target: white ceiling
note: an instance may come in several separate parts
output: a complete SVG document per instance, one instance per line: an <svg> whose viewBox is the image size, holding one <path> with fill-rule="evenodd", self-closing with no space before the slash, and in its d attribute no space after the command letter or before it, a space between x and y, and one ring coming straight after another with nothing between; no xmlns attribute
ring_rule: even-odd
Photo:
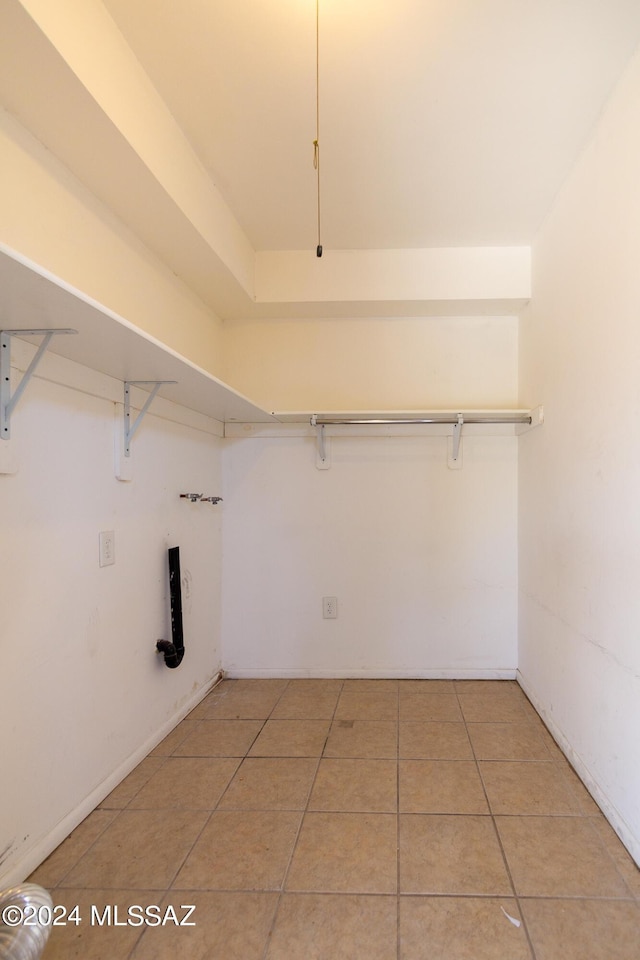
<svg viewBox="0 0 640 960"><path fill-rule="evenodd" d="M640 40L640 0L319 0L321 198L323 259L316 260L316 175L312 164L316 122L316 0L15 0L0 0L0 95L6 108L222 318L515 313L530 295L529 248L563 181L586 143L610 94Z"/></svg>
<svg viewBox="0 0 640 960"><path fill-rule="evenodd" d="M321 196L323 245L328 249L375 249L529 244L586 140L614 84L640 38L640 1L630 0L319 0ZM312 164L312 142L315 136L315 0L104 0L109 12L195 149L257 251L314 248L316 239L315 176Z"/></svg>

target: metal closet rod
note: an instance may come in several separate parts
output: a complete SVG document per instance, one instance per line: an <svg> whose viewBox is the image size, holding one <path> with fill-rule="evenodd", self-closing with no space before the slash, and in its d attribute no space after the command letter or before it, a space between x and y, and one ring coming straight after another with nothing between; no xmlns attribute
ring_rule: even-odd
<svg viewBox="0 0 640 960"><path fill-rule="evenodd" d="M455 425L461 421L458 417L454 418L384 419L327 419L313 416L310 421L312 426L339 425L387 425L391 424L406 425L436 424ZM512 417L466 417L462 416L462 421L465 425L470 424L532 424L532 418L529 414Z"/></svg>

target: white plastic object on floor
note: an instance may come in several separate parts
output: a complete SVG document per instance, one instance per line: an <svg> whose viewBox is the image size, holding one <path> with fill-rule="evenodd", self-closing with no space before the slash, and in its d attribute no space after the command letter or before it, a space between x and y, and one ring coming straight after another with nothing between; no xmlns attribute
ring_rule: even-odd
<svg viewBox="0 0 640 960"><path fill-rule="evenodd" d="M35 884L24 884L0 892L0 960L38 960L41 956L50 933L53 916L53 905L51 897L47 890Z"/></svg>

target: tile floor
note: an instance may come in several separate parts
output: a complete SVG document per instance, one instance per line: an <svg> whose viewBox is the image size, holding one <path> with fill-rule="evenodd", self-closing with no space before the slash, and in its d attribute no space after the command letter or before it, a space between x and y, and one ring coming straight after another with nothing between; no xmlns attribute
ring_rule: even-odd
<svg viewBox="0 0 640 960"><path fill-rule="evenodd" d="M219 685L72 834L29 879L50 888L55 903L79 908L80 924L55 927L44 955L47 960L165 960L430 960L637 960L640 955L640 873L515 683L502 681L230 680ZM148 918L158 926L127 924L131 905L159 907ZM187 919L185 905L196 905ZM176 925L184 918L196 926Z"/></svg>

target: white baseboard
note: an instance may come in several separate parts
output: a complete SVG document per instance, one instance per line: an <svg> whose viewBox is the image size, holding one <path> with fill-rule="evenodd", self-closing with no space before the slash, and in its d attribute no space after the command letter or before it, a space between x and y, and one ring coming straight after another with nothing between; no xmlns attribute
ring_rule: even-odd
<svg viewBox="0 0 640 960"><path fill-rule="evenodd" d="M563 733L557 726L554 720L549 714L534 690L519 670L517 674L518 682L542 719L545 725L608 821L636 863L640 868L640 841L623 817L601 788L586 764L573 748Z"/></svg>
<svg viewBox="0 0 640 960"><path fill-rule="evenodd" d="M233 665L225 668L225 677L241 679L275 678L290 679L406 679L439 679L450 680L489 679L512 680L516 679L516 669L472 669L468 670L452 669L440 669L420 671L400 670L375 670L358 668L337 670L292 668L273 669L269 668L246 668Z"/></svg>

